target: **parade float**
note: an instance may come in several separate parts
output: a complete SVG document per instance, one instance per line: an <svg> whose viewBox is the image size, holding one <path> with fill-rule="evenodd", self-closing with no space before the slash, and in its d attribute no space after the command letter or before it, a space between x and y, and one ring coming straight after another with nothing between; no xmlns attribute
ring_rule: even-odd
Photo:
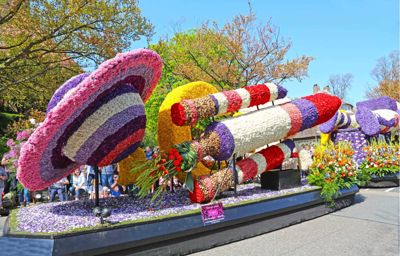
<svg viewBox="0 0 400 256"><path fill-rule="evenodd" d="M17 178L29 190L44 189L53 183L70 174L81 165L103 166L118 163L125 183L133 182L140 187L139 197L126 197L41 204L13 211L5 227L5 233L0 242L6 246L15 246L22 241L40 254L101 254L116 253L121 254L156 255L185 254L268 232L320 216L352 204L358 189L355 185L340 190L333 199L335 203L329 208L321 196L321 188L303 184L293 188L274 191L263 189L256 183L243 183L271 170L277 171L291 158L295 145L290 138L299 132L321 124L331 119L339 109L341 101L338 97L323 93L318 93L281 104L274 104L275 100L285 98L287 91L282 87L271 83L247 86L235 90L219 92L211 85L203 82L195 82L177 88L171 91L160 108L158 136L161 152L150 161L145 161L140 147L144 134L146 120L144 105L161 76L162 61L155 52L143 49L120 54L102 64L90 74L83 74L73 77L57 90L49 103L46 118L23 145L19 157ZM175 176L184 182L186 188L172 193L166 191L167 183L162 183L153 195L148 195L152 184L161 179L167 181ZM191 127L201 120L208 120L202 136L192 137ZM213 159L217 168L210 167L205 161L207 157ZM107 221L98 218L106 208L108 213ZM236 111L251 107L254 109L238 115Z"/></svg>
<svg viewBox="0 0 400 256"><path fill-rule="evenodd" d="M354 151L353 158L360 170L367 173L371 178L369 182L363 185L366 187L386 187L399 186L399 126L400 104L390 97L381 97L363 101L356 103L357 108L355 114L349 113L343 110L339 110L329 121L320 126L321 134L321 144L327 144L331 139L335 144L345 141L350 142Z"/></svg>

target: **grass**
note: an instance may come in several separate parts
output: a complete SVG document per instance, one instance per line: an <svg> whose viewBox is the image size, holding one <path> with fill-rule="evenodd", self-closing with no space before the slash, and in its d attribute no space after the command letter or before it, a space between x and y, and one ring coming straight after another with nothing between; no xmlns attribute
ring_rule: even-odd
<svg viewBox="0 0 400 256"><path fill-rule="evenodd" d="M91 232L122 227L125 226L132 226L133 224L137 224L149 222L154 222L172 218L177 217L187 216L196 214L200 214L200 209L190 210L185 211L180 213L175 213L156 217L144 218L136 220L129 220L111 224L111 223L99 224L91 227L77 228L60 232L42 232L32 233L24 231L17 231L18 222L17 215L19 209L13 209L9 217L10 219L10 234L15 235L43 236L60 236L86 232ZM289 196L295 194L317 190L320 188L308 188L300 192L289 192L283 195L276 195L271 197L246 200L240 202L229 204L224 205L225 209L256 203L269 200L274 199L278 197L284 197Z"/></svg>

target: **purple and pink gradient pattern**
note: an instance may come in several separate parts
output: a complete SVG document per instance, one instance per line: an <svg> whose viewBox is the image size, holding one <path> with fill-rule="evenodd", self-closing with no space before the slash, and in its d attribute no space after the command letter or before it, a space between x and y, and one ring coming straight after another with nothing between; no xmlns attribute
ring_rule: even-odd
<svg viewBox="0 0 400 256"><path fill-rule="evenodd" d="M100 65L98 69L89 75L81 74L71 79L56 92L49 104L47 116L45 120L32 135L22 149L17 176L23 185L30 190L38 190L46 187L71 173L79 165L86 164L102 166L114 163L124 158L138 147L143 137L146 120L143 103L147 100L161 76L162 62L157 53L143 48L118 55Z"/></svg>

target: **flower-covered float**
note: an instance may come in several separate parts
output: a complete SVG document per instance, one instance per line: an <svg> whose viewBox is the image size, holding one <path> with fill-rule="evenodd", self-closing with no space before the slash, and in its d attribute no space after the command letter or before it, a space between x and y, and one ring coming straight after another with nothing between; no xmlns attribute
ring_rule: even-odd
<svg viewBox="0 0 400 256"><path fill-rule="evenodd" d="M277 168L292 156L295 145L291 138L297 133L325 122L336 113L341 103L340 99L331 95L320 93L284 103L276 102L286 96L287 91L281 86L270 83L248 86L235 90L220 92L212 85L202 82L194 82L174 89L166 98L159 111L159 125L158 138L162 151L150 161L146 161L140 144L144 134L146 118L143 105L161 76L162 61L155 52L143 49L120 54L102 64L90 74L81 74L70 79L56 91L48 106L46 118L34 132L22 148L18 166L18 178L24 186L32 190L42 189L68 175L81 165L101 166L118 163L123 184L135 183L140 188L139 197L130 197L101 199L101 205L113 209L108 224L101 226L92 212L94 204L91 200L44 204L23 208L12 214L17 221L13 229L15 233L49 235L51 240L58 236L52 249L62 246L74 252L105 250L109 252L144 245L152 247L186 238L188 234L199 239L212 232L237 228L233 224L254 222L254 216L274 224L277 218L284 218L284 212L298 209L298 220L307 220L334 210L327 210L320 196L320 188L304 185L297 188L278 191L264 190L254 183L240 185L234 193L228 189L237 184L241 184L261 173ZM201 204L213 201L222 192L224 196L217 200L224 205L225 221L211 227L205 227L200 214ZM151 185L160 179L166 181L176 176L184 183L189 191L184 189L165 194L161 201L151 201L166 189L166 182L162 183L154 195L148 195ZM249 229L248 233L230 232L230 242L289 225L287 221L279 221L280 226L264 225ZM202 136L192 136L190 127L207 120ZM343 192L344 207L350 204L357 188ZM185 243L188 252L205 243ZM214 169L206 161L206 157L215 160L220 168ZM221 235L213 243L225 243L228 236ZM319 209L313 211L316 215L308 216L307 208ZM79 233L69 235L65 240L62 233ZM258 107L266 103L271 103L266 107ZM76 242L72 247L71 240Z"/></svg>

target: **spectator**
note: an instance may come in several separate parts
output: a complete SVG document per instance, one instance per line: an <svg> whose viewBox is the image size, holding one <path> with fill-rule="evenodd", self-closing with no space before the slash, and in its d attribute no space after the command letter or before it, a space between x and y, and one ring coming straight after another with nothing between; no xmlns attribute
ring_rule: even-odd
<svg viewBox="0 0 400 256"><path fill-rule="evenodd" d="M147 146L145 150L145 153L147 160L151 160L152 158L153 152L149 146Z"/></svg>
<svg viewBox="0 0 400 256"><path fill-rule="evenodd" d="M110 190L113 183L114 167L113 165L108 165L101 168L101 179L103 188L105 186L107 186Z"/></svg>
<svg viewBox="0 0 400 256"><path fill-rule="evenodd" d="M100 198L107 198L109 197L109 193L110 189L107 187L102 187L102 190L100 190L101 194L100 192Z"/></svg>
<svg viewBox="0 0 400 256"><path fill-rule="evenodd" d="M88 192L89 192L93 190L93 186L94 182L93 182L95 178L95 174L94 167L89 165L86 165L85 167L86 179L87 183L86 184Z"/></svg>
<svg viewBox="0 0 400 256"><path fill-rule="evenodd" d="M0 210L2 207L2 195L4 190L6 179L7 181L7 175L5 167L6 166L0 165Z"/></svg>
<svg viewBox="0 0 400 256"><path fill-rule="evenodd" d="M299 152L299 165L301 173L301 177L304 178L307 176L308 172L309 169L312 163L312 157L310 153L308 145L304 146L303 146L301 150Z"/></svg>
<svg viewBox="0 0 400 256"><path fill-rule="evenodd" d="M21 206L26 206L30 204L30 193L28 189L24 187L23 188L20 192L20 194L19 201Z"/></svg>
<svg viewBox="0 0 400 256"><path fill-rule="evenodd" d="M95 179L92 179L88 191L90 194L89 199L93 199L97 198L95 196ZM99 184L98 187L99 185L99 198L101 198L101 194L103 189L103 186Z"/></svg>
<svg viewBox="0 0 400 256"><path fill-rule="evenodd" d="M66 200L66 198L64 198L65 186L70 183L69 182L67 178L65 177L53 184L49 187L49 193L50 195L49 202L52 202L54 199L56 193L57 193L59 198L60 202L62 202Z"/></svg>
<svg viewBox="0 0 400 256"><path fill-rule="evenodd" d="M70 188L70 190L71 194L75 196L75 200L79 200L80 195L85 192L86 187L85 184L85 178L84 173L82 173L80 169L76 169L73 174L72 177L72 185Z"/></svg>
<svg viewBox="0 0 400 256"><path fill-rule="evenodd" d="M114 182L111 186L111 195L114 197L118 197L123 193L125 192L126 188L125 186L119 184L118 181L119 176L115 174L113 177Z"/></svg>

